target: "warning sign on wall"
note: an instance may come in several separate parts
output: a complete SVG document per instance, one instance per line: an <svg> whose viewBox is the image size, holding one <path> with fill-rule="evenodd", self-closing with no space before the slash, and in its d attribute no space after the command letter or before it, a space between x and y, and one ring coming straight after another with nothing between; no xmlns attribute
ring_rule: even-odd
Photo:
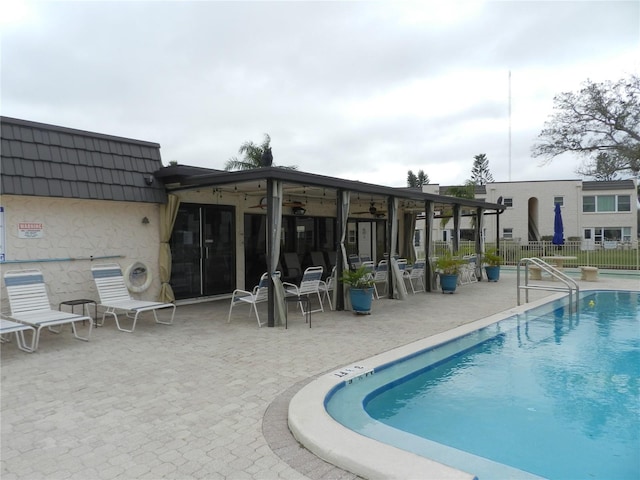
<svg viewBox="0 0 640 480"><path fill-rule="evenodd" d="M43 238L43 223L21 222L18 225L18 238L29 239L39 238Z"/></svg>

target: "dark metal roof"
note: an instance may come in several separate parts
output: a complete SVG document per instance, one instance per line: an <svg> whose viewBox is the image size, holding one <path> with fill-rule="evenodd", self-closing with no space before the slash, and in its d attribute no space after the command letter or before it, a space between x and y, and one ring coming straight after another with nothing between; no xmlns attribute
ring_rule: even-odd
<svg viewBox="0 0 640 480"><path fill-rule="evenodd" d="M635 185L633 179L628 179L626 180L598 181L587 181L583 182L582 187L583 191L610 190L624 190L635 189Z"/></svg>
<svg viewBox="0 0 640 480"><path fill-rule="evenodd" d="M166 192L162 183L154 180L153 173L162 166L158 144L6 117L0 117L0 131L1 147L0 151L1 169L1 194L157 203L166 203Z"/></svg>
<svg viewBox="0 0 640 480"><path fill-rule="evenodd" d="M492 210L505 210L503 205L488 203L481 200L464 199L448 196L426 193L418 189L391 187L337 178L277 167L267 167L238 171L229 171L211 170L207 173L189 175L188 167L179 165L170 167L165 167L156 173L156 177L164 181L169 191L189 190L204 187L215 187L232 186L230 189L247 193L261 188L265 192L266 186L265 181L270 179L280 181L287 185L305 186L307 190L316 189L344 190L369 196L384 197L394 197L416 201L432 201L445 204L457 204L470 207L481 207Z"/></svg>

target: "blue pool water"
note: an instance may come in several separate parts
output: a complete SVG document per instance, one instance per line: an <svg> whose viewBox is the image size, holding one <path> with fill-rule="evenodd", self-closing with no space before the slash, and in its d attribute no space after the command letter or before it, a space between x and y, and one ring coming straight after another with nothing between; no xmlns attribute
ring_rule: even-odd
<svg viewBox="0 0 640 480"><path fill-rule="evenodd" d="M376 368L376 374L333 390L325 402L330 415L348 427L366 435L477 475L481 479L535 476L553 479L640 479L640 295L634 292L601 291L582 295L577 313L570 313L564 299L510 318L461 338L394 363Z"/></svg>

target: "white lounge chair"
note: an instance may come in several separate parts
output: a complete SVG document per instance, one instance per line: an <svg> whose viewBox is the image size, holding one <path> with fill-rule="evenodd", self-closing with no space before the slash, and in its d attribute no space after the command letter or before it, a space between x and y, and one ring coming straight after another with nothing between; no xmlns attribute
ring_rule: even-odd
<svg viewBox="0 0 640 480"><path fill-rule="evenodd" d="M7 291L11 313L8 316L10 320L33 327L35 335L29 348L25 342L24 346L34 352L38 347L41 330L46 327L54 333L60 333L61 329L53 328L67 324L71 324L73 333L76 338L85 341L89 340L91 333L93 322L90 317L60 311L51 309L51 305L49 300L43 275L38 269L29 269L27 270L9 271L4 274L4 279ZM76 322L84 322L88 320L89 326L89 331L86 337L79 336L76 327ZM7 330L11 327L7 323Z"/></svg>
<svg viewBox="0 0 640 480"><path fill-rule="evenodd" d="M102 316L102 320L100 326L104 325L105 316L110 315L114 317L118 329L122 331L130 333L134 331L138 318L141 313L150 311L153 313L156 323L167 325L171 325L174 319L176 306L171 303L166 303L136 300L131 298L125 283L121 268L118 264L97 264L92 267L92 273L98 292L100 299L98 306L105 309ZM127 317L134 319L130 330L121 327L118 317L118 311L125 313ZM158 318L156 310L172 307L173 310L169 321L163 321Z"/></svg>
<svg viewBox="0 0 640 480"><path fill-rule="evenodd" d="M260 327L264 324L260 321L257 308L257 304L266 302L268 298L269 280L268 272L266 272L261 276L259 284L251 291L241 289L237 289L233 291L229 310L227 323L230 323L232 310L236 305L246 304L250 305L249 316L252 310L255 311L256 317L259 327ZM281 275L279 270L274 273L279 279Z"/></svg>
<svg viewBox="0 0 640 480"><path fill-rule="evenodd" d="M313 294L317 295L319 302L319 309L313 310L305 311L302 302L298 302L303 316L311 313L324 311L321 294L322 293L320 288L322 280L323 267L315 266L313 267L309 267L305 270L299 286L290 283L284 282L283 283L286 295L293 295L298 297L303 296L308 296Z"/></svg>
<svg viewBox="0 0 640 480"><path fill-rule="evenodd" d="M19 349L29 353L34 353L34 348L36 336L36 331L34 327L24 324L5 319L0 319L0 343L7 343L11 341L9 337L11 333L15 333L16 339L16 343ZM27 344L24 333L26 331L30 331L32 336L31 339L31 345Z"/></svg>

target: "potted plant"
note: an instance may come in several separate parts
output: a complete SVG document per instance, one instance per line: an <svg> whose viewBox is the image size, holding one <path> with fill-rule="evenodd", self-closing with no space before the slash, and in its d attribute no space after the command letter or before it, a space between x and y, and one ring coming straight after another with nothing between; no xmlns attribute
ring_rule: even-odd
<svg viewBox="0 0 640 480"><path fill-rule="evenodd" d="M356 314L370 314L373 297L374 287L374 283L373 276L370 269L365 266L361 266L355 270L348 269L344 270L341 279L343 283L349 286L349 292L351 303L353 310Z"/></svg>
<svg viewBox="0 0 640 480"><path fill-rule="evenodd" d="M485 265L485 271L487 276L487 280L496 282L499 280L500 272L500 266L503 262L503 258L497 254L497 249L491 249L486 252L483 256L483 262Z"/></svg>
<svg viewBox="0 0 640 480"><path fill-rule="evenodd" d="M464 260L448 251L443 255L439 256L435 262L435 267L439 274L442 293L454 293L457 287L458 279L461 269L465 262Z"/></svg>

